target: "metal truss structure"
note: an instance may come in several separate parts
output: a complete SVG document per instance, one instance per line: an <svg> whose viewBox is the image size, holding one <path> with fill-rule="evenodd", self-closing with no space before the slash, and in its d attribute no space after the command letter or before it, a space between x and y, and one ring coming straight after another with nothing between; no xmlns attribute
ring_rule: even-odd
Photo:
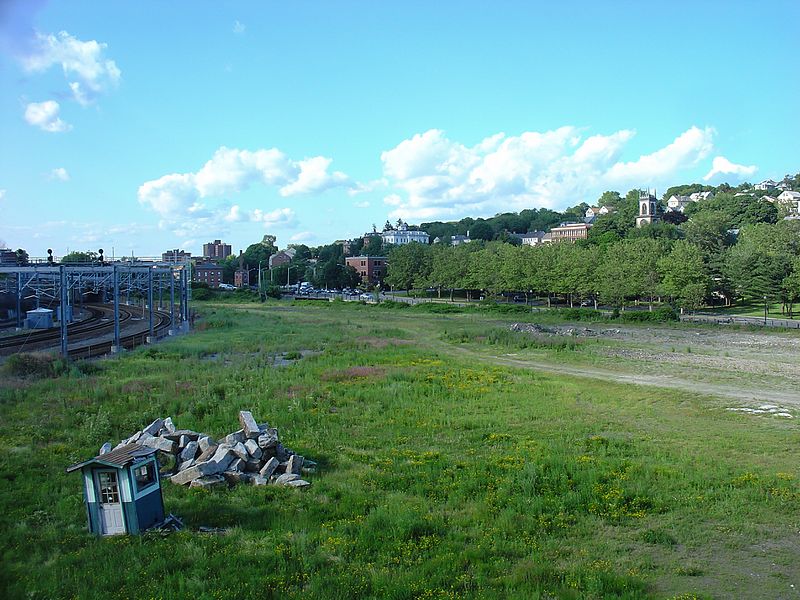
<svg viewBox="0 0 800 600"><path fill-rule="evenodd" d="M187 329L189 320L189 302L191 298L189 263L173 263L133 261L85 265L56 265L47 263L30 266L12 266L0 267L0 295L16 303L15 311L17 329L23 326L23 306L35 300L35 306L57 307L61 332L61 353L66 357L68 344L67 327L73 306L82 307L85 296L91 295L105 303L113 303L114 313L114 342L112 348L115 352L120 349L120 304L143 303L148 310L150 340L154 340L154 310L162 310L163 304L168 304L171 320L170 333L174 333L176 328ZM176 320L176 298L178 315Z"/></svg>

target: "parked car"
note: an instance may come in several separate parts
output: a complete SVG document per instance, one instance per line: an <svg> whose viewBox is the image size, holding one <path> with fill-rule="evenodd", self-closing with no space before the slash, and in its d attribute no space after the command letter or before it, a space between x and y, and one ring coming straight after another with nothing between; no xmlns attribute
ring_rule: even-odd
<svg viewBox="0 0 800 600"><path fill-rule="evenodd" d="M232 291L236 289L234 285L224 283L220 283L218 287L219 287L219 289L228 291Z"/></svg>

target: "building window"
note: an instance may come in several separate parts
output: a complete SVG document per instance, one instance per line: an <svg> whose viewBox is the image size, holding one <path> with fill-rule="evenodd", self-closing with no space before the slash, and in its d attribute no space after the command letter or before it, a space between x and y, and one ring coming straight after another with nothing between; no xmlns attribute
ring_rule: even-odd
<svg viewBox="0 0 800 600"><path fill-rule="evenodd" d="M381 265L381 261L375 261L374 264L375 266L379 266Z"/></svg>
<svg viewBox="0 0 800 600"><path fill-rule="evenodd" d="M362 259L360 267L361 265L362 267L366 265L366 261L363 261Z"/></svg>
<svg viewBox="0 0 800 600"><path fill-rule="evenodd" d="M134 468L134 474L136 483L137 491L140 491L154 483L156 480L155 471L153 462L149 462L145 464Z"/></svg>
<svg viewBox="0 0 800 600"><path fill-rule="evenodd" d="M119 503L119 493L116 475L114 472L99 472L98 476L101 500L101 504L114 504Z"/></svg>

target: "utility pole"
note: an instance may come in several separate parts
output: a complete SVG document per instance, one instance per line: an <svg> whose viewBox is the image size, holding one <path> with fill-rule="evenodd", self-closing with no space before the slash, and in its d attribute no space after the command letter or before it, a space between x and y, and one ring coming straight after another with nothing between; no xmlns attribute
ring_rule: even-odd
<svg viewBox="0 0 800 600"><path fill-rule="evenodd" d="M67 358L68 354L67 323L68 325L67 314L67 305L68 293L66 267L62 264L59 269L60 273L60 321L61 343L61 353L64 358Z"/></svg>

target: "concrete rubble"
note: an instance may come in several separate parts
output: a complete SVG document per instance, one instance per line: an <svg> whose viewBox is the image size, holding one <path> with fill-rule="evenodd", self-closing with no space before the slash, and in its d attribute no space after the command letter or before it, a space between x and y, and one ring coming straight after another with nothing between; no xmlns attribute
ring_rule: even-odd
<svg viewBox="0 0 800 600"><path fill-rule="evenodd" d="M280 441L277 429L266 423L257 424L250 411L240 411L238 417L241 429L224 436L219 443L209 435L184 429L177 429L170 417L156 420L120 443L117 447L134 442L153 448L164 454L174 458L175 468L169 479L177 485L187 485L193 488L208 488L220 485L248 484L257 486L272 485L281 485L289 487L305 487L311 484L301 478L301 474L314 472L316 464L286 448Z"/></svg>

